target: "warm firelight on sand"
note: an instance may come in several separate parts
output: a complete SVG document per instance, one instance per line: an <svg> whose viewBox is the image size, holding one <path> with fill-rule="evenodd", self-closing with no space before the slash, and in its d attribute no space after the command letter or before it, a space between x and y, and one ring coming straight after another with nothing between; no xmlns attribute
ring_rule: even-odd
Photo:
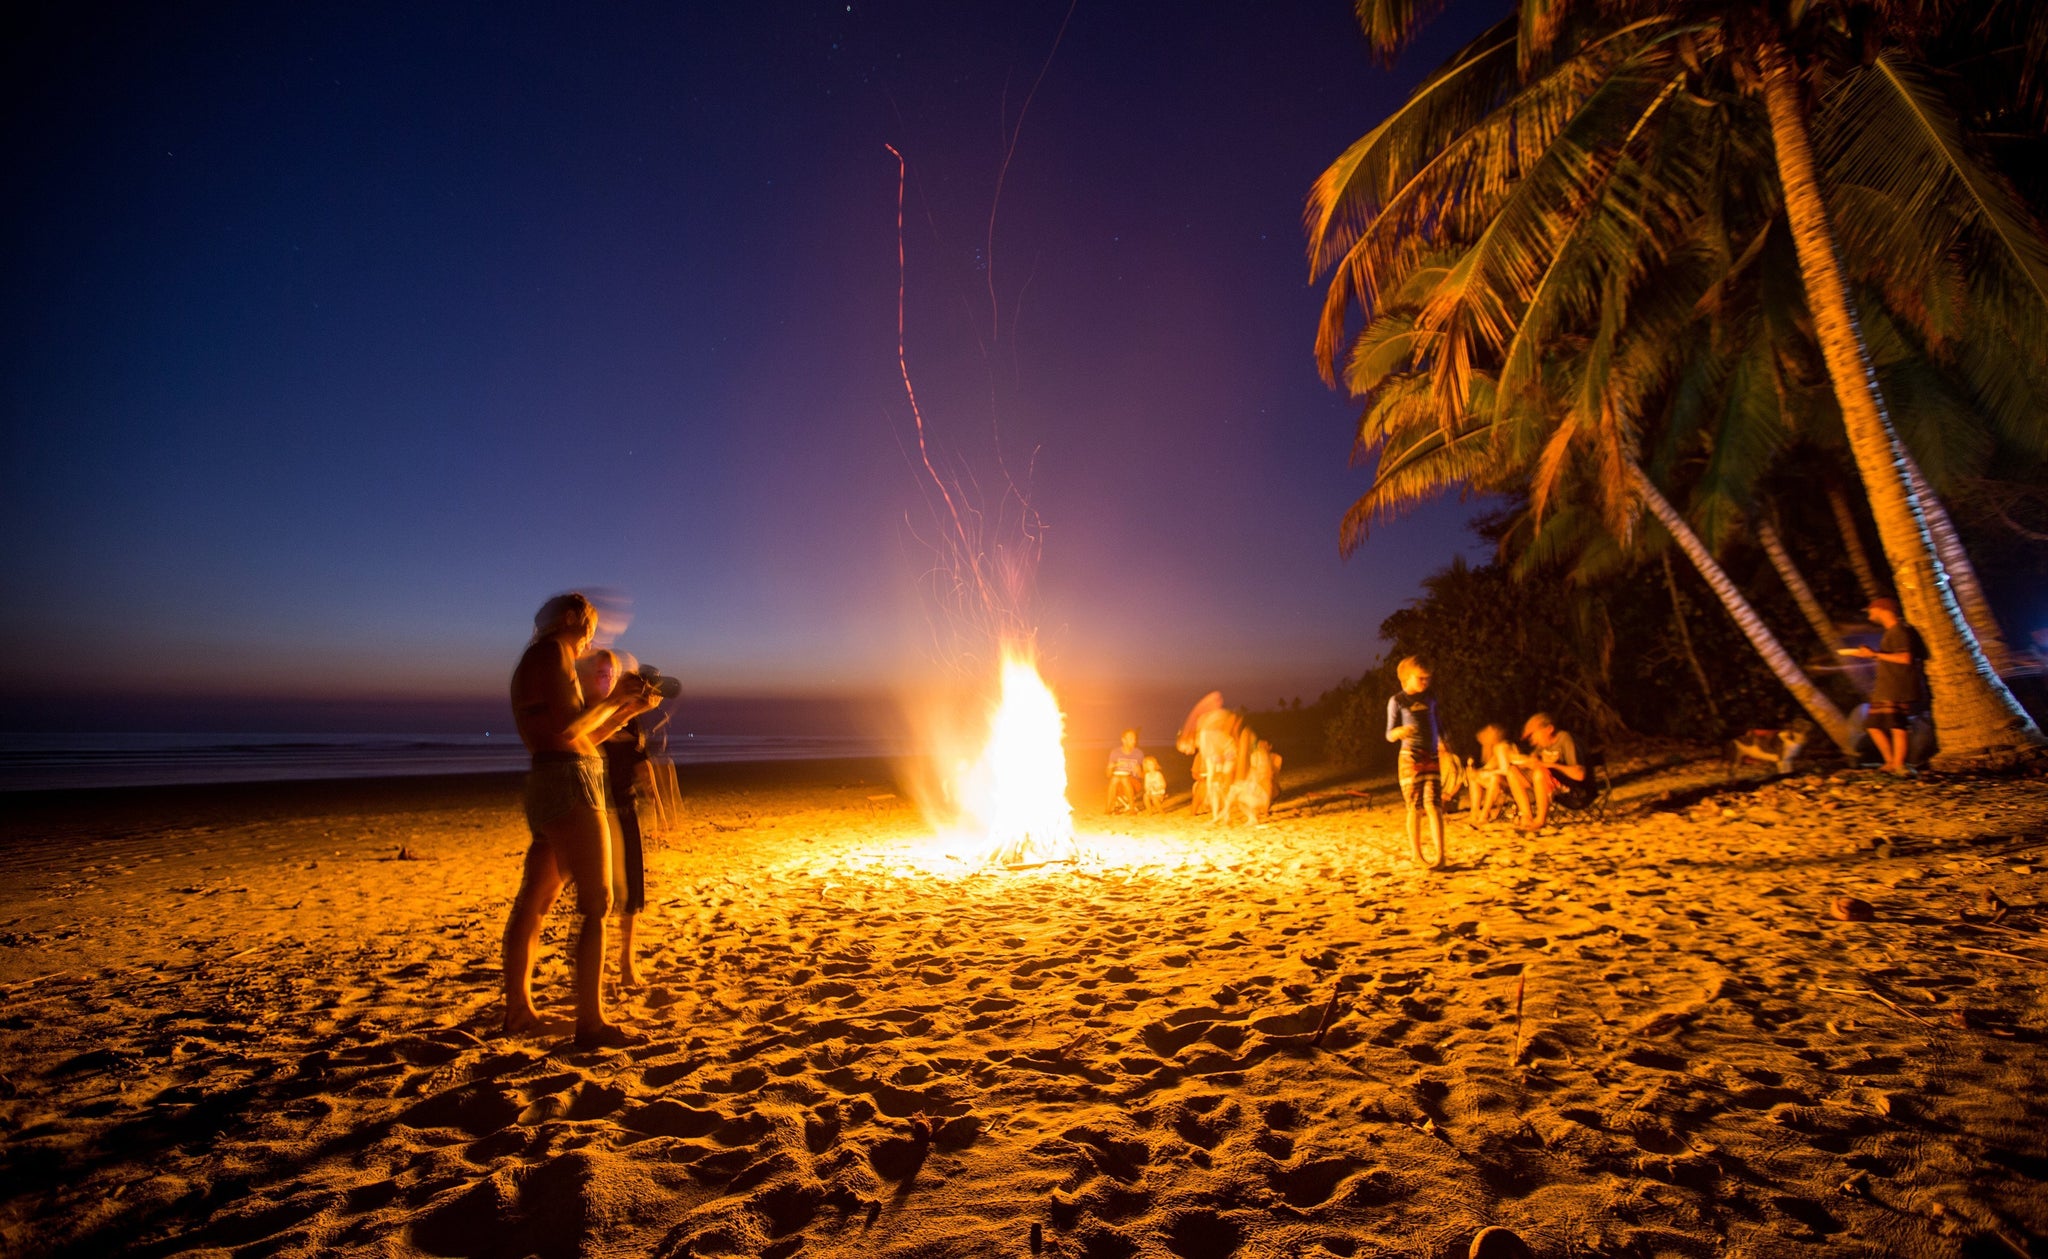
<svg viewBox="0 0 2048 1259"><path fill-rule="evenodd" d="M980 754L955 784L962 831L987 838L986 861L991 864L1017 866L1074 859L1074 836L1063 747L1064 717L1052 692L1040 676L1029 651L1014 647L1004 648L999 699L990 717L988 735Z"/></svg>

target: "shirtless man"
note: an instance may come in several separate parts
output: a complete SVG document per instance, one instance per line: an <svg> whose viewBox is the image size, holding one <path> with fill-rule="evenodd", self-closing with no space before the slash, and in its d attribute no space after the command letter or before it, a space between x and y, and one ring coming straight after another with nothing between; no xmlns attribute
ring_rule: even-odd
<svg viewBox="0 0 2048 1259"><path fill-rule="evenodd" d="M547 601L535 616L536 634L512 675L511 697L517 728L533 759L525 790L525 810L533 838L504 938L505 1029L516 1034L533 1030L541 1023L531 995L533 960L543 921L565 882L574 882L582 921L574 957L578 1046L586 1048L615 1047L634 1042L632 1034L606 1019L601 987L611 880L604 763L597 746L634 716L658 705L661 699L634 675L603 698L586 704L574 666L577 657L590 645L598 626L598 612L583 594L562 594Z"/></svg>

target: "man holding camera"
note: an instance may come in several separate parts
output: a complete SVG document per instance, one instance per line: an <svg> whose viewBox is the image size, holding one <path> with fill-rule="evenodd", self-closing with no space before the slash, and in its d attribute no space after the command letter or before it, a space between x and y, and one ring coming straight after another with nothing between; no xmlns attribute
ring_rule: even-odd
<svg viewBox="0 0 2048 1259"><path fill-rule="evenodd" d="M533 759L525 790L525 810L533 838L504 938L505 1029L518 1034L541 1026L531 995L533 959L543 921L565 882L575 883L581 923L574 959L578 1047L619 1047L638 1039L604 1016L602 980L611 879L604 762L597 746L634 717L659 705L662 697L638 674L624 675L605 697L585 702L574 663L597 634L598 611L584 595L574 592L549 599L535 616L536 633L511 677L511 697L517 728Z"/></svg>

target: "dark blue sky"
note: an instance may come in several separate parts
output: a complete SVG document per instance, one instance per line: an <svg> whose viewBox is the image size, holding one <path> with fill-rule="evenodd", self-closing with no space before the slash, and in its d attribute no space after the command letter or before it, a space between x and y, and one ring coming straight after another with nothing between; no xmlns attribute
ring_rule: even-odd
<svg viewBox="0 0 2048 1259"><path fill-rule="evenodd" d="M1052 47L1065 2L984 4L13 6L7 18L4 363L7 624L0 692L496 701L542 597L582 585L628 592L636 619L620 643L705 691L798 694L885 689L932 673L926 512L895 357L895 145L908 156L908 356L932 437L951 466L993 484L998 447L1046 524L1035 606L1051 675L1079 690L1224 688L1249 703L1318 690L1371 661L1378 622L1469 540L1455 501L1383 530L1348 563L1336 556L1336 522L1364 481L1346 462L1356 407L1320 385L1310 354L1319 294L1305 280L1299 210L1317 172L1385 113L1489 11L1454 12L1394 71L1370 63L1344 0L1278 4L1079 3L1024 120L994 222L995 327L991 329L987 235L1004 134Z"/></svg>

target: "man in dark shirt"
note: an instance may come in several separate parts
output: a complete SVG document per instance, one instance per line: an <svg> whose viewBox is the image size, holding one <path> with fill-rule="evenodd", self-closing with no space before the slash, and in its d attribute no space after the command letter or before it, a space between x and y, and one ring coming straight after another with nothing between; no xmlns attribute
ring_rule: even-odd
<svg viewBox="0 0 2048 1259"><path fill-rule="evenodd" d="M1922 669L1927 654L1917 631L1902 620L1898 604L1888 597L1873 598L1865 611L1883 632L1878 648L1860 647L1844 649L1843 654L1876 660L1876 676L1870 702L1867 730L1882 757L1886 772L1902 776L1909 772L1906 763L1912 715L1921 709L1924 696Z"/></svg>

